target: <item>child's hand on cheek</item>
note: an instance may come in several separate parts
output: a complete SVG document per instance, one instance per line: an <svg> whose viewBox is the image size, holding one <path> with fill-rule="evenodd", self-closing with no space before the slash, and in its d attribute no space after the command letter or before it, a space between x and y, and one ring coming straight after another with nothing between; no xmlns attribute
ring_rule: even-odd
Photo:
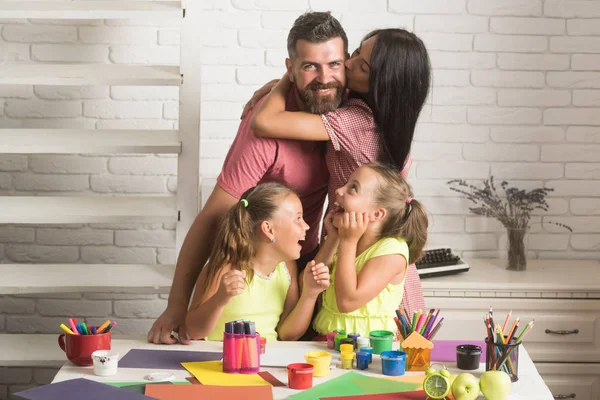
<svg viewBox="0 0 600 400"><path fill-rule="evenodd" d="M321 263L317 264L314 260L308 263L303 274L303 291L307 291L307 294L316 296L317 295L328 288L330 284L330 279L329 268L325 264Z"/></svg>
<svg viewBox="0 0 600 400"><path fill-rule="evenodd" d="M241 271L233 269L221 276L220 284L218 289L217 294L222 301L226 304L230 302L232 297L236 296L242 293L245 289L245 284L244 280L246 275L246 271Z"/></svg>
<svg viewBox="0 0 600 400"><path fill-rule="evenodd" d="M336 226L334 224L334 211L331 211L325 216L324 221L324 226L326 230L328 238L331 239L336 239L338 236L338 230Z"/></svg>
<svg viewBox="0 0 600 400"><path fill-rule="evenodd" d="M345 212L338 222L338 230L340 239L350 241L358 242L368 227L369 219L367 213Z"/></svg>

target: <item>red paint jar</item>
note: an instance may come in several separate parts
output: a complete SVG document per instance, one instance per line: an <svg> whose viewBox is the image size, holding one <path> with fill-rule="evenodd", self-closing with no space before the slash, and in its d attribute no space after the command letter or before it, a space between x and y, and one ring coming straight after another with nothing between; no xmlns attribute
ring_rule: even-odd
<svg viewBox="0 0 600 400"><path fill-rule="evenodd" d="M305 363L295 363L287 365L288 375L288 384L289 388L298 390L311 388L312 386L313 375L314 369L313 365Z"/></svg>

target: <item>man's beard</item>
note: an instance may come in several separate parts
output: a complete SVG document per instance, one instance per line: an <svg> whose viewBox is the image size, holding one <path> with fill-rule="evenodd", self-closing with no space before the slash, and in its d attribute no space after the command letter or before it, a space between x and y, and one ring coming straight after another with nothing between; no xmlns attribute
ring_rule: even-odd
<svg viewBox="0 0 600 400"><path fill-rule="evenodd" d="M344 87L339 82L335 81L326 84L322 84L314 80L303 89L296 88L301 97L305 107L305 111L315 114L325 114L338 108L341 103L344 91ZM335 89L334 95L320 96L314 94L312 90L327 89L331 89L331 88Z"/></svg>

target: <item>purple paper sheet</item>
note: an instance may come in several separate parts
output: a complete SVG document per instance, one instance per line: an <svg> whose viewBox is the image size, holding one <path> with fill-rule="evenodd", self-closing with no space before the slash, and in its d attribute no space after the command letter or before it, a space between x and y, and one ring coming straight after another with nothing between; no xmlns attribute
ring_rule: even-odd
<svg viewBox="0 0 600 400"><path fill-rule="evenodd" d="M118 368L136 368L184 370L184 368L180 363L184 362L214 361L222 359L222 352L183 351L173 350L160 350L138 349L131 349L118 363Z"/></svg>
<svg viewBox="0 0 600 400"><path fill-rule="evenodd" d="M433 341L434 347L431 352L431 361L440 362L456 362L456 346L464 344L470 344L479 346L483 349L480 357L480 362L485 362L486 353L486 349L484 341L468 341L470 340L461 341L435 340Z"/></svg>
<svg viewBox="0 0 600 400"><path fill-rule="evenodd" d="M114 400L156 400L152 397L150 397L97 382L82 378L78 378L57 383L43 386L19 392L14 394L26 399L37 400L105 400L109 399Z"/></svg>

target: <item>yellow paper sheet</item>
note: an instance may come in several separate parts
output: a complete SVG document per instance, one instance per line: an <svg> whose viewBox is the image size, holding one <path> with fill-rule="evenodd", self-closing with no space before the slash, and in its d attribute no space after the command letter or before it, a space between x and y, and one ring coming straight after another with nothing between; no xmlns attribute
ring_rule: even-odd
<svg viewBox="0 0 600 400"><path fill-rule="evenodd" d="M218 361L207 361L205 362L185 362L180 364L185 368L204 385L225 386L254 386L271 385L263 379L257 374L231 374L222 372L222 364Z"/></svg>

